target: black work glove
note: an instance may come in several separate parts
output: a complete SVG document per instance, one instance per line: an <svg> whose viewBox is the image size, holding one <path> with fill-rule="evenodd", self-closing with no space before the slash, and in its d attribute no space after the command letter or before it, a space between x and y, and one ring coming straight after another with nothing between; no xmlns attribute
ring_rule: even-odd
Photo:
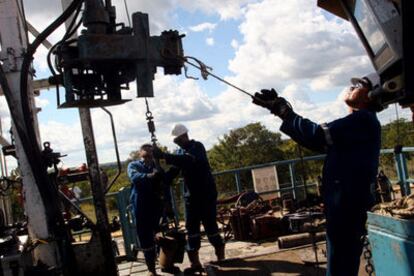
<svg viewBox="0 0 414 276"><path fill-rule="evenodd" d="M154 146L153 149L153 157L156 159L163 159L165 157L165 153L159 148L156 146Z"/></svg>
<svg viewBox="0 0 414 276"><path fill-rule="evenodd" d="M266 89L262 89L261 92L256 92L253 98L253 103L263 107L269 109L271 113L279 117L283 120L293 111L291 106L289 102L288 102L283 98L278 96L277 92L272 88L271 90Z"/></svg>

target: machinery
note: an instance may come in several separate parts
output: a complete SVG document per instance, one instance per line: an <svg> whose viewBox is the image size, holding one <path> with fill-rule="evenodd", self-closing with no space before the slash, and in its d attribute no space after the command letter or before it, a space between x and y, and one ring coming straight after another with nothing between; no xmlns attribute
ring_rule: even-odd
<svg viewBox="0 0 414 276"><path fill-rule="evenodd" d="M159 36L150 36L148 15L138 12L133 14L131 27L127 27L122 23L117 23L115 9L110 0L61 0L65 11L57 18L29 44L27 37L28 24L25 20L22 2L15 0L0 1L0 25L8 27L0 29L1 45L0 84L9 106L15 107L10 110L14 125L13 133L16 137L16 155L24 175L23 180L26 193L32 195L26 198L25 207L29 221L29 233L36 233L30 237L35 241L41 241L33 248L34 266L38 266L38 275L117 275L117 269L111 236L105 201L105 194L109 188L103 188L95 142L91 117L89 108L100 107L112 117L105 107L126 102L122 97L121 90L129 88L128 83L137 80L138 97L153 97L152 83L157 66L163 67L165 74L180 74L184 60L181 40L183 36L176 31L165 31ZM47 37L66 21L67 30L61 40L50 48L48 62L52 75L48 83L56 86L58 107L63 108L75 107L79 109L87 161L88 173L86 177L90 180L97 223L88 223L92 231L92 239L87 243L73 244L62 216L62 202L66 205L70 203L57 189L56 183L47 174L47 166L55 166L60 155L52 152L49 144L45 144L45 149L42 153L31 85L31 62L38 47L46 42ZM61 103L59 87L65 87L64 99ZM78 38L77 31L83 23L84 28Z"/></svg>
<svg viewBox="0 0 414 276"><path fill-rule="evenodd" d="M365 77L371 82L371 89L370 96L377 99L380 104L384 107L391 103L397 102L404 107L412 106L414 103L414 79L411 77L414 72L414 63L412 50L414 45L409 28L414 9L411 1L407 0L318 0L318 6L342 18L351 22L371 61L376 72Z"/></svg>
<svg viewBox="0 0 414 276"><path fill-rule="evenodd" d="M134 13L132 17L132 28L115 22L115 7L111 6L111 1L106 1L105 5L99 0L87 0L81 20L86 28L78 38L71 38L71 34L79 27L79 23L75 23L76 17L74 18L63 39L51 48L51 53L56 55L55 64L57 71L49 63L53 76L49 82L65 87L65 102L61 104L59 94L57 98L59 107L97 107L120 104L126 101L121 98L121 89L128 89L130 82L137 80L138 97L153 97L153 87L152 83L157 66L164 67L164 74L180 74L184 63L181 39L183 35L171 30L162 32L161 36L150 36L148 15L140 12ZM77 12L79 13L80 5Z"/></svg>

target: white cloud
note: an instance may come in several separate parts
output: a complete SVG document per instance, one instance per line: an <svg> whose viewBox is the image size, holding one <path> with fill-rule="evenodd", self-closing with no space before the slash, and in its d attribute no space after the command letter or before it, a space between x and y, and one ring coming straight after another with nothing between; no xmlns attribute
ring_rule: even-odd
<svg viewBox="0 0 414 276"><path fill-rule="evenodd" d="M329 75L324 84L329 88L346 84L349 76L363 74L370 70L364 51L348 22L326 18L316 6L314 2L305 0L293 0L288 2L279 0L265 0L260 3L249 5L246 10L244 22L240 25L240 30L243 36L243 40L240 44L234 59L230 61L229 68L240 80L244 86L255 84L263 86L283 86L292 82L303 80L309 81ZM315 80L313 88L321 88Z"/></svg>
<svg viewBox="0 0 414 276"><path fill-rule="evenodd" d="M174 1L156 0L151 1L127 1L130 17L135 12L139 11L150 14L149 15L150 30L152 34L158 34L167 27L172 28L167 24L171 21L172 13L176 6ZM35 23L34 25L41 31L50 23L50 18L57 18L60 14L62 12L61 1L51 0L39 0L35 1L29 0L24 0L26 14L30 22ZM128 21L124 4L124 0L113 0L112 3L116 7L117 17L117 21L128 24Z"/></svg>
<svg viewBox="0 0 414 276"><path fill-rule="evenodd" d="M325 17L317 7L314 1L302 0L265 0L261 1L237 0L233 1L211 0L192 1L187 0L128 1L130 11L142 10L149 13L152 34L158 34L160 30L173 27L169 25L175 14L177 6L188 11L196 11L208 14L218 14L222 20L238 18L241 22L239 29L242 38L232 40L231 45L235 51L234 58L228 62L228 67L232 74L227 80L251 92L266 88L275 87L282 96L287 98L298 113L318 122L326 122L347 114L347 109L342 100L341 91L348 83L350 77L364 75L372 70L364 51L349 23L338 19ZM217 142L217 138L230 130L259 121L276 132L281 121L264 109L252 104L250 98L231 88L226 89L214 97L209 97L200 87L198 82L191 80L180 80L176 77L164 77L157 75L154 84L155 98L149 100L155 119L157 137L161 143L173 149L169 130L175 122L182 122L190 128L190 136L203 142L208 148ZM128 153L150 139L145 119L145 110L144 99L134 99L126 104L109 108L114 116L118 141L122 160L126 159ZM82 136L79 123L68 125L57 122L41 122L41 132L44 139L52 142L57 151L70 154L67 162L78 162L84 159ZM112 137L107 115L97 108L93 113L96 140L100 162L111 162L115 160ZM51 14L58 14L59 7L54 0L42 0L40 1L27 1L27 9L40 29L44 28ZM312 93L329 92L339 96L333 101L321 103L313 101ZM126 22L123 0L114 0L120 20ZM193 31L214 30L212 22L193 26ZM394 116L390 109L380 114L381 120L386 123ZM49 3L51 7L47 11L43 8L45 3ZM44 59L45 52L39 49L39 55ZM129 97L133 98L136 92L129 92ZM60 36L56 35L51 40L57 41ZM43 68L44 64L36 64L37 68ZM210 37L210 44L214 45L214 39ZM405 109L402 116L408 116ZM2 105L0 115L4 114Z"/></svg>
<svg viewBox="0 0 414 276"><path fill-rule="evenodd" d="M237 40L233 39L231 42L231 45L233 49L237 50L237 49L239 46L239 42Z"/></svg>
<svg viewBox="0 0 414 276"><path fill-rule="evenodd" d="M209 46L214 46L215 42L214 38L212 37L208 37L206 40L206 44Z"/></svg>
<svg viewBox="0 0 414 276"><path fill-rule="evenodd" d="M229 0L225 1L219 0L200 0L196 1L190 0L175 0L175 2L185 9L191 11L201 11L208 14L212 14L219 13L221 20L235 19L239 18L243 15L245 6L249 3L259 2L256 0Z"/></svg>
<svg viewBox="0 0 414 276"><path fill-rule="evenodd" d="M189 29L194 32L200 32L208 30L210 32L211 32L216 28L217 24L212 23L208 22L205 22L194 26L190 26Z"/></svg>
<svg viewBox="0 0 414 276"><path fill-rule="evenodd" d="M320 104L312 101L309 93L318 93L329 89L331 93L338 93L347 85L349 77L366 73L370 68L364 52L349 23L324 17L314 3L304 0L293 0L288 2L279 0L266 0L246 6L242 23L239 28L243 38L238 41L234 40L231 44L236 51L233 59L229 61L229 68L234 75L225 79L251 92L266 88L274 87L285 97L290 101L297 112L316 121L328 121L346 114L347 109L339 96L334 102ZM230 128L236 128L255 121L261 121L272 130L276 130L281 122L272 116L269 112L251 104L251 100L246 96L237 94L236 90L229 88L213 100L219 108L219 112L212 118L215 130L207 130L214 133L207 134L205 129L205 135L210 138L217 137Z"/></svg>
<svg viewBox="0 0 414 276"><path fill-rule="evenodd" d="M7 102L5 97L1 95L0 98L0 118L5 118L9 116L9 109L7 105Z"/></svg>
<svg viewBox="0 0 414 276"><path fill-rule="evenodd" d="M343 101L343 89L348 85L350 77L363 75L372 70L364 51L351 26L347 22L325 17L312 1L300 0L293 0L288 2L279 0L265 0L259 3L251 4L246 7L244 20L240 27L242 38L239 42L235 41L231 43L236 50L235 56L229 63L229 68L235 76L225 78L230 82L251 92L266 88L274 87L291 102L296 112L317 122L327 122L346 115L349 111ZM196 130L196 135L205 141L208 146L214 144L217 138L230 129L240 127L252 122L260 121L276 132L281 122L266 110L251 104L251 99L233 89L229 88L213 99L219 110L215 115L201 122L192 122L191 127ZM320 93L327 90L338 95L334 101L319 103L313 101L310 93ZM390 117L384 113L381 113L379 117L383 120ZM214 125L214 128L206 128L205 125Z"/></svg>
<svg viewBox="0 0 414 276"><path fill-rule="evenodd" d="M157 97L148 99L151 110L153 114L156 128L156 134L160 142L170 148L175 147L172 142L170 131L173 124L179 122L190 125L199 123L215 115L219 110L193 80L178 81L177 77L165 77L157 75L154 84L154 88ZM135 98L135 85L131 85L132 91L128 92L128 96L135 99L125 104L119 106L107 107L112 112L115 122L116 133L122 160L126 159L131 151L137 149L140 144L149 142L150 138L145 117L146 110L144 99L140 98ZM71 125L60 124L52 122L41 126L42 138L55 141L56 147L63 152L71 152L71 155L82 156L83 146L79 124ZM101 162L114 162L115 158L113 146L113 139L108 115L100 109L94 109L92 113L96 144ZM58 135L65 136L63 140L59 140ZM69 138L67 133L71 133Z"/></svg>
<svg viewBox="0 0 414 276"><path fill-rule="evenodd" d="M42 99L38 97L35 98L36 106L42 108L43 108L49 105L50 104L49 100L42 98L44 99Z"/></svg>
<svg viewBox="0 0 414 276"><path fill-rule="evenodd" d="M57 151L68 154L79 151L81 149L83 149L83 142L81 133L80 122L71 125L51 120L45 123L40 123L39 127L41 135L43 141L47 141L51 142L51 147Z"/></svg>

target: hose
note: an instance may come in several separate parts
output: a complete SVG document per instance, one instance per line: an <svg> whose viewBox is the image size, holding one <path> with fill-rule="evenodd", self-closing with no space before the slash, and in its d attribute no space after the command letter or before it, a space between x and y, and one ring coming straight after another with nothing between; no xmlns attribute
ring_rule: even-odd
<svg viewBox="0 0 414 276"><path fill-rule="evenodd" d="M77 273L77 269L75 257L72 249L70 245L70 239L64 227L64 223L57 200L57 188L50 183L37 140L35 129L33 125L32 113L28 93L28 79L30 67L34 54L43 41L71 16L78 8L82 4L83 0L74 0L64 12L41 33L37 36L33 43L29 45L23 59L20 76L20 93L23 122L18 121L20 117L16 110L13 112L11 107L11 113L25 153L34 178L44 205L47 219L47 225L51 232L55 236L63 263L62 267L64 275L73 275ZM6 81L4 81L5 75L1 69L1 79L3 88L9 107L13 106L11 103L11 92Z"/></svg>

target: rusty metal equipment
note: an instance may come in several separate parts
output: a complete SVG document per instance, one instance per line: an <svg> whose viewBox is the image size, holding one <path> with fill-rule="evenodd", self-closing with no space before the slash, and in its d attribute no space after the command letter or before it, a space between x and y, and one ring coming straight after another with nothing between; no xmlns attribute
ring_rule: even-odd
<svg viewBox="0 0 414 276"><path fill-rule="evenodd" d="M390 216L402 219L414 219L414 193L409 196L403 197L399 199L395 200L391 202L381 203L373 207L371 211L377 214L385 215L386 216Z"/></svg>
<svg viewBox="0 0 414 276"><path fill-rule="evenodd" d="M164 235L157 237L157 243L160 248L159 259L159 263L162 269L168 269L173 268L175 263L182 263L184 258L184 254L185 250L184 251L186 241L185 236L185 232L177 230L175 231L170 231Z"/></svg>
<svg viewBox="0 0 414 276"><path fill-rule="evenodd" d="M231 214L230 219L229 217L231 227L234 237L235 240L249 240L251 233L249 220L249 216L245 209L237 208L231 210Z"/></svg>
<svg viewBox="0 0 414 276"><path fill-rule="evenodd" d="M377 203L382 202L390 202L395 195L393 194L392 185L390 181L383 171L382 170L378 173L377 177L376 186L375 196L376 200Z"/></svg>
<svg viewBox="0 0 414 276"><path fill-rule="evenodd" d="M56 57L55 62L56 72L50 60L49 63L53 76L50 81L54 84L64 86L66 91L65 96L65 102L61 103L58 91L58 107L98 107L120 104L128 101L122 99L121 89L129 89L129 82L137 80L138 97L153 97L153 87L152 83L157 66L164 67L164 74L181 74L183 50L181 40L184 35L172 30L162 32L161 36L150 36L148 15L140 12L132 14L132 28L115 22L115 7L111 5L111 1L106 1L105 5L99 0L86 0L82 20L75 24L77 16L74 16L72 27L60 42L53 46L51 51ZM80 25L81 21L86 28L77 39L70 39L72 35Z"/></svg>
<svg viewBox="0 0 414 276"><path fill-rule="evenodd" d="M289 228L292 233L299 233L308 231L309 225L315 224L315 220L318 225L321 224L318 222L323 221L324 217L324 214L319 210L305 209L303 210L298 210L298 212L290 214L285 215L284 218L288 220L289 224Z"/></svg>
<svg viewBox="0 0 414 276"><path fill-rule="evenodd" d="M252 237L253 240L261 240L269 238L275 238L282 235L286 234L287 229L286 229L285 225L281 219L276 217L272 214L265 214L263 215L254 216L250 218L250 225Z"/></svg>
<svg viewBox="0 0 414 276"><path fill-rule="evenodd" d="M253 192L246 192L239 195L235 207L230 209L229 223L233 232L235 240L262 240L267 238L280 236L286 233L286 228L284 222L279 218L275 216L269 203L265 201L263 201L259 195Z"/></svg>

